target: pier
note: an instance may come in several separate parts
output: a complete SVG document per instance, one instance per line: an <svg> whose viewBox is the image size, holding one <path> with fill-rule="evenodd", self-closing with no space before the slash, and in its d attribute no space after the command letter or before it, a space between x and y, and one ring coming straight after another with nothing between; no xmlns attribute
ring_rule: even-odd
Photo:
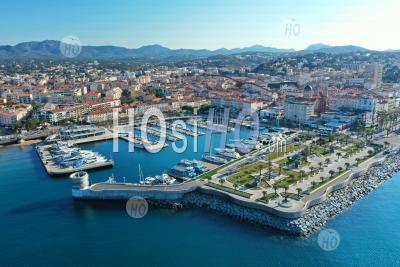
<svg viewBox="0 0 400 267"><path fill-rule="evenodd" d="M42 163L45 168L47 173L52 176L60 176L70 174L75 172L84 171L102 168L112 167L115 163L111 160L104 162L91 163L83 165L80 167L62 167L56 164L53 159L49 151L50 145L37 145L36 150Z"/></svg>
<svg viewBox="0 0 400 267"><path fill-rule="evenodd" d="M160 137L163 135L162 131L156 128L152 127L147 127L147 132L155 136ZM166 131L165 130L166 139L169 141L175 142L176 141L183 140L180 137ZM156 126L160 126L159 125L151 123ZM140 128L135 128L140 131Z"/></svg>
<svg viewBox="0 0 400 267"><path fill-rule="evenodd" d="M130 134L122 134L124 135L119 135L119 138L125 141L133 143L135 147L143 149L145 149L145 147L143 143L143 140L139 138L135 137L133 138L128 135ZM164 142L163 148L167 148L169 145L165 143ZM151 143L147 144L150 145L151 145Z"/></svg>
<svg viewBox="0 0 400 267"><path fill-rule="evenodd" d="M209 128L208 126L208 122L203 121L203 120L190 119L186 121L187 124L193 127L197 126L197 128L203 129L207 130ZM230 132L235 130L234 127L229 127L228 125L227 130L227 131L231 131ZM224 124L220 124L218 125L222 125Z"/></svg>
<svg viewBox="0 0 400 267"><path fill-rule="evenodd" d="M206 134L205 133L197 130L192 130L188 128L184 128L179 124L175 127L175 131L186 135L196 137L202 135ZM168 123L166 124L168 129L172 130L172 124L170 123Z"/></svg>
<svg viewBox="0 0 400 267"><path fill-rule="evenodd" d="M185 193L193 192L204 183L200 181L194 181L189 183L185 183L173 185L151 185L153 186L128 183L108 183L110 182L97 183L90 186L89 175L85 172L78 172L70 175L70 179L72 190L72 197L79 199L127 199L139 196L147 199L163 201L177 201L183 197Z"/></svg>

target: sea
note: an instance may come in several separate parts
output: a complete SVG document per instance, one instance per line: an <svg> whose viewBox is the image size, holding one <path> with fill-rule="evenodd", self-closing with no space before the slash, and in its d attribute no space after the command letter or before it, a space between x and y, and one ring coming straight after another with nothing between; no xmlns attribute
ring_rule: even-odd
<svg viewBox="0 0 400 267"><path fill-rule="evenodd" d="M124 201L85 201L72 199L68 177L48 177L32 145L26 146L0 148L0 266L210 266L400 266L400 173L396 175L367 196L339 215L331 219L324 228L307 238L294 237L274 230L243 222L216 212L201 208L174 210L152 207L142 219L134 219L127 214ZM113 141L108 141L86 144L80 147L99 152L115 161L114 168L89 171L91 183L105 181L113 174L117 181L135 182L139 180L139 163L145 177L160 174L184 158L189 159L200 159L203 152L205 136L198 138L197 153L193 147L194 139L188 136L188 149L183 153L175 153L171 146L155 154L136 148L133 153L129 152L127 142L119 140L119 153L113 153ZM335 248L328 250L317 241L322 232L335 230L336 242ZM213 146L218 146L218 138L213 138Z"/></svg>

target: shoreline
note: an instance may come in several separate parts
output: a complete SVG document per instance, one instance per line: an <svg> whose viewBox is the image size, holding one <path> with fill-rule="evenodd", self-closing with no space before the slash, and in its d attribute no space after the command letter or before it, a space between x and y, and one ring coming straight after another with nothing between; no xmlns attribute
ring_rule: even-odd
<svg viewBox="0 0 400 267"><path fill-rule="evenodd" d="M325 201L313 207L309 208L304 215L293 222L295 224L299 227L304 235L308 235L319 229L326 224L326 222L353 205L353 204L362 199L389 179L393 178L400 169L400 154L396 154L387 158L382 162L367 169L365 173L354 179L345 187L329 194L328 195Z"/></svg>
<svg viewBox="0 0 400 267"><path fill-rule="evenodd" d="M325 225L327 221L339 214L370 193L385 181L393 177L400 169L400 153L396 152L370 164L366 168L354 170L348 179L340 184L331 187L321 196L312 200L313 204L305 207L300 211L295 211L296 217L284 216L269 209L263 209L255 205L251 205L226 193L210 188L199 182L195 184L188 183L173 187L163 186L147 187L129 184L115 184L101 183L88 186L88 176L71 179L73 198L91 200L109 200L116 199L125 200L137 195L148 200L151 205L175 209L195 207L210 209L235 218L296 236L307 237Z"/></svg>
<svg viewBox="0 0 400 267"><path fill-rule="evenodd" d="M38 139L31 139L33 140L24 141L19 143L4 145L0 145L0 149L4 148L15 147L29 146L30 145L41 143L44 140Z"/></svg>
<svg viewBox="0 0 400 267"><path fill-rule="evenodd" d="M206 194L198 191L184 195L183 203L188 206L193 206L211 209L222 213L226 215L263 226L265 226L294 235L307 237L322 227L331 219L353 205L396 174L400 169L400 154L396 154L387 158L382 162L370 167L362 174L351 180L349 184L342 188L327 194L325 199L320 203L308 208L304 214L300 217L295 219L286 219L269 213L264 211L248 208L232 202L227 199L220 196Z"/></svg>

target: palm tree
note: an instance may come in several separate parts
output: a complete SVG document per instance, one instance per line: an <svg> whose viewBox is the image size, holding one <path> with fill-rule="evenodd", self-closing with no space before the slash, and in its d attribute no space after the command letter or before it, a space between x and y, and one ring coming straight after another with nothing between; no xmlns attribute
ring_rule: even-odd
<svg viewBox="0 0 400 267"><path fill-rule="evenodd" d="M283 164L280 163L279 166L279 174L280 176L282 172Z"/></svg>
<svg viewBox="0 0 400 267"><path fill-rule="evenodd" d="M271 178L272 164L271 160L269 160L268 163L268 178L270 181Z"/></svg>
<svg viewBox="0 0 400 267"><path fill-rule="evenodd" d="M343 169L340 165L337 169L339 173L342 172Z"/></svg>
<svg viewBox="0 0 400 267"><path fill-rule="evenodd" d="M219 181L221 185L225 182L225 180L221 178Z"/></svg>
<svg viewBox="0 0 400 267"><path fill-rule="evenodd" d="M296 188L297 193L300 198L300 194L302 191L302 189L300 188Z"/></svg>
<svg viewBox="0 0 400 267"><path fill-rule="evenodd" d="M259 175L261 178L262 165L260 165L262 164L258 165L259 171Z"/></svg>
<svg viewBox="0 0 400 267"><path fill-rule="evenodd" d="M326 158L325 161L326 164L328 164L332 161L328 158Z"/></svg>
<svg viewBox="0 0 400 267"><path fill-rule="evenodd" d="M280 187L276 184L273 184L273 188L275 192L275 196L277 193L277 189Z"/></svg>
<svg viewBox="0 0 400 267"><path fill-rule="evenodd" d="M321 169L323 165L323 162L318 162L319 168Z"/></svg>
<svg viewBox="0 0 400 267"><path fill-rule="evenodd" d="M387 148L390 144L388 141L384 141L384 147Z"/></svg>
<svg viewBox="0 0 400 267"><path fill-rule="evenodd" d="M267 191L263 190L265 191L262 191L263 197L265 198L267 194Z"/></svg>
<svg viewBox="0 0 400 267"><path fill-rule="evenodd" d="M313 166L311 166L309 167L310 171L310 175L313 174L314 170L315 172L315 167Z"/></svg>
<svg viewBox="0 0 400 267"><path fill-rule="evenodd" d="M238 187L238 184L236 183L234 183L233 186L236 191Z"/></svg>
<svg viewBox="0 0 400 267"><path fill-rule="evenodd" d="M315 181L311 181L312 188L314 188L315 187L317 183Z"/></svg>
<svg viewBox="0 0 400 267"><path fill-rule="evenodd" d="M351 164L348 162L345 163L346 169L349 169Z"/></svg>
<svg viewBox="0 0 400 267"><path fill-rule="evenodd" d="M335 171L331 170L330 169L329 173L331 177L335 174Z"/></svg>
<svg viewBox="0 0 400 267"><path fill-rule="evenodd" d="M341 152L337 152L336 155L338 157L338 161L341 155L342 155Z"/></svg>
<svg viewBox="0 0 400 267"><path fill-rule="evenodd" d="M287 201L287 191L289 187L287 184L286 184L281 187L284 189L285 201L286 203Z"/></svg>

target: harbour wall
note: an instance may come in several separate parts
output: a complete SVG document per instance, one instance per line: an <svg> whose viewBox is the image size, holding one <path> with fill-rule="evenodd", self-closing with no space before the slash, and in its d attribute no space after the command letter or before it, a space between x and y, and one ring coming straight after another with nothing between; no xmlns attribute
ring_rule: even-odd
<svg viewBox="0 0 400 267"><path fill-rule="evenodd" d="M87 188L72 188L72 195L74 198L91 199L113 199L126 200L132 197L140 197L151 200L173 202L179 202L183 199L185 194L192 192L198 189L201 183L197 182L168 186L161 185L151 186L128 184L118 183L113 184L105 183L99 183Z"/></svg>
<svg viewBox="0 0 400 267"><path fill-rule="evenodd" d="M151 200L173 203L179 203L189 206L205 207L243 220L252 222L296 235L307 235L318 229L325 224L327 220L350 206L356 201L362 198L386 180L393 176L400 168L400 155L396 153L387 157L379 155L364 166L353 171L346 180L333 186L329 186L322 195L305 203L301 209L294 211L278 210L251 199L247 199L208 187L199 181L186 183L181 185L152 187L139 186L128 188L123 186L119 189L109 189L110 184L103 184L104 188L98 184L85 190L79 189L73 189L72 193L75 198L96 199L128 199L133 196L139 196Z"/></svg>

